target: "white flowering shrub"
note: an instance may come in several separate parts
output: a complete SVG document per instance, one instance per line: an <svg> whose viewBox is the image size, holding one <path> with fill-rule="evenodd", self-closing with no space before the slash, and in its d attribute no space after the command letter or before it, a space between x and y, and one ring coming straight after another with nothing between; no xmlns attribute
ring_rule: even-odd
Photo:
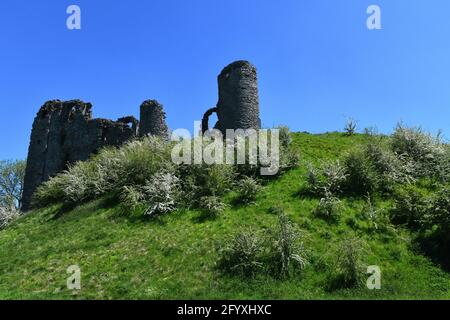
<svg viewBox="0 0 450 320"><path fill-rule="evenodd" d="M145 215L167 214L175 210L179 192L179 179L174 174L166 172L159 172L150 179L143 188L143 195L148 206Z"/></svg>
<svg viewBox="0 0 450 320"><path fill-rule="evenodd" d="M108 147L103 149L89 160L72 165L64 172L54 177L38 188L34 195L33 205L39 207L58 202L69 204L75 204L91 200L97 197L110 193L121 195L125 186L143 186L158 172L162 170L171 170L173 166L171 159L171 144L159 138L150 136L140 140L130 141L120 148Z"/></svg>
<svg viewBox="0 0 450 320"><path fill-rule="evenodd" d="M310 191L318 195L325 195L326 193L339 194L342 190L348 176L346 169L339 161L324 163L321 167L317 168L309 165L307 181L309 185Z"/></svg>
<svg viewBox="0 0 450 320"><path fill-rule="evenodd" d="M433 176L441 158L445 151L439 135L435 137L423 131L422 129L413 127L407 127L401 124L398 124L392 136L391 143L392 149L397 155L401 156L406 160L415 165L414 170L415 176L419 177L428 176Z"/></svg>
<svg viewBox="0 0 450 320"><path fill-rule="evenodd" d="M445 145L443 149L443 153L439 159L438 166L437 164L436 171L436 177L441 183L448 184L450 181L450 147L447 143L447 145Z"/></svg>
<svg viewBox="0 0 450 320"><path fill-rule="evenodd" d="M380 142L376 142L373 140L362 149L364 153L371 163L374 169L381 177L379 183L383 185L379 187L387 187L388 184L403 183L411 183L415 182L413 175L414 168L406 161L402 157L390 150Z"/></svg>
<svg viewBox="0 0 450 320"><path fill-rule="evenodd" d="M0 207L0 230L6 227L10 224L15 220L20 217L20 211L19 211L14 208L9 208L1 206Z"/></svg>
<svg viewBox="0 0 450 320"><path fill-rule="evenodd" d="M315 210L315 215L326 220L330 222L334 222L338 220L340 216L341 210L341 201L337 198L333 196L331 192L326 192L324 196L321 198L319 203Z"/></svg>

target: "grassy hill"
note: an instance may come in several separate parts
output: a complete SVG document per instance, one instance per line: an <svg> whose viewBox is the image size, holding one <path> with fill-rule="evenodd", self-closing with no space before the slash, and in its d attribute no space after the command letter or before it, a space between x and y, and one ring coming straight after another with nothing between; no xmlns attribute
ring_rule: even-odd
<svg viewBox="0 0 450 320"><path fill-rule="evenodd" d="M315 135L296 133L293 137L293 146L302 154L299 168L289 171L277 179L267 183L259 193L255 204L247 206L233 204L233 192L226 194L227 210L217 219L206 219L201 212L193 210L180 210L157 219L132 218L119 216L117 203L107 198L98 199L61 214L62 205L55 205L32 212L0 232L0 299L6 299L392 299L450 299L450 275L418 251L412 241L413 233L399 226L389 232L368 232L367 222L359 217L365 203L363 198L342 197L342 214L338 223L330 223L315 216L313 212L320 200L304 192L307 182L307 163L318 163L322 160L333 160L366 141L366 135L345 136L339 133ZM242 228L265 229L276 226L278 218L270 209L277 206L283 207L289 218L308 233L309 264L301 274L282 280L262 274L250 279L221 273L216 266L218 255L216 246ZM329 264L334 247L350 234L366 241L368 249L363 259L367 265L379 265L382 271L382 289L372 291L362 286L349 289L333 289L329 287ZM81 269L82 290L75 292L66 289L67 267L77 264ZM381 198L377 200L377 207L389 207L392 200Z"/></svg>

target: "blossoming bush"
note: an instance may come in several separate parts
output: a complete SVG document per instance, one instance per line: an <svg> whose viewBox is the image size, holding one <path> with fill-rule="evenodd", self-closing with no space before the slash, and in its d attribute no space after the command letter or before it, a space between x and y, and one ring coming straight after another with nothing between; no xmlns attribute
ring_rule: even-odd
<svg viewBox="0 0 450 320"><path fill-rule="evenodd" d="M13 208L8 209L8 208L0 206L0 229L2 229L6 227L10 224L15 220L20 217L20 212L17 210Z"/></svg>

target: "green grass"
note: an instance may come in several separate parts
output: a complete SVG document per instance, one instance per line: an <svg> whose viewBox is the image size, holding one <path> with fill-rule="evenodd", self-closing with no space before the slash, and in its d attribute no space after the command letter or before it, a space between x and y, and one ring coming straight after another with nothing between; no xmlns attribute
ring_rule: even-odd
<svg viewBox="0 0 450 320"><path fill-rule="evenodd" d="M199 211L181 211L155 220L119 217L117 206L103 198L58 215L62 208L57 205L30 213L0 233L0 299L6 299L450 299L450 275L411 248L411 235L407 230L397 229L391 234L368 233L366 223L357 216L364 203L362 199L343 199L344 209L339 223L330 224L314 216L313 211L319 200L303 192L306 182L306 163L337 158L350 149L364 142L366 137L362 135L347 137L338 133L319 135L295 134L293 145L301 151L302 159L300 167L267 184L259 194L256 203L247 207L232 205L233 193L227 195L226 200L230 205L223 215L216 219L205 219ZM277 222L277 216L271 214L269 208L282 205L290 218L308 232L311 263L301 275L282 281L262 275L250 280L224 275L216 269L217 254L215 246L241 228L272 228ZM363 287L343 290L327 290L329 270L327 266L333 246L348 235L355 235L367 241L370 251L364 262L369 265L379 265L382 271L382 290L371 291ZM71 264L80 266L82 274L82 290L75 292L66 289L67 269ZM378 200L377 206L389 206L389 200ZM356 221L356 226L348 222L349 218Z"/></svg>

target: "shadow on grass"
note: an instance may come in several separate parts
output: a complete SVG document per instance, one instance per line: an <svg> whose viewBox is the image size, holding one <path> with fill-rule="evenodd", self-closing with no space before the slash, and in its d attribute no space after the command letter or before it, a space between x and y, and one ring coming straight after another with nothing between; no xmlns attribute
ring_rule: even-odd
<svg viewBox="0 0 450 320"><path fill-rule="evenodd" d="M320 196L319 196L312 191L306 186L304 185L298 191L293 194L293 196L303 199L309 200L320 199Z"/></svg>
<svg viewBox="0 0 450 320"><path fill-rule="evenodd" d="M64 204L59 208L61 209L57 210L51 218L51 220L57 220L61 218L69 212L74 210L77 206L77 204Z"/></svg>
<svg viewBox="0 0 450 320"><path fill-rule="evenodd" d="M62 218L66 216L69 212L73 211L78 208L80 209L79 211L83 213L89 213L96 210L101 209L105 209L105 210L113 208L117 206L118 202L116 195L108 195L103 197L98 200L93 201L84 203L66 203L61 205L59 209L57 209L54 213L48 220L57 220Z"/></svg>
<svg viewBox="0 0 450 320"><path fill-rule="evenodd" d="M450 272L450 234L442 232L435 232L428 235L419 235L416 241L418 246L423 253L427 256L435 263L441 266L445 271Z"/></svg>
<svg viewBox="0 0 450 320"><path fill-rule="evenodd" d="M331 293L343 290L350 290L359 288L363 287L363 283L362 279L349 279L344 276L345 275L339 274L329 274L326 278L324 286L325 291L329 293Z"/></svg>
<svg viewBox="0 0 450 320"><path fill-rule="evenodd" d="M111 212L109 213L108 220L116 222L123 222L137 225L141 224L162 226L167 225L167 221L168 215L146 215L145 213L147 209L144 207L138 208L133 211L125 210L120 205L116 205L118 206L113 207Z"/></svg>
<svg viewBox="0 0 450 320"><path fill-rule="evenodd" d="M197 215L192 218L192 222L199 224L201 224L203 223L217 220L218 216L214 215L207 211L203 210L198 210L198 215Z"/></svg>
<svg viewBox="0 0 450 320"><path fill-rule="evenodd" d="M231 207L233 210L237 210L241 209L254 205L256 205L256 199L255 201L247 202L243 201L241 197L234 197L230 202Z"/></svg>

